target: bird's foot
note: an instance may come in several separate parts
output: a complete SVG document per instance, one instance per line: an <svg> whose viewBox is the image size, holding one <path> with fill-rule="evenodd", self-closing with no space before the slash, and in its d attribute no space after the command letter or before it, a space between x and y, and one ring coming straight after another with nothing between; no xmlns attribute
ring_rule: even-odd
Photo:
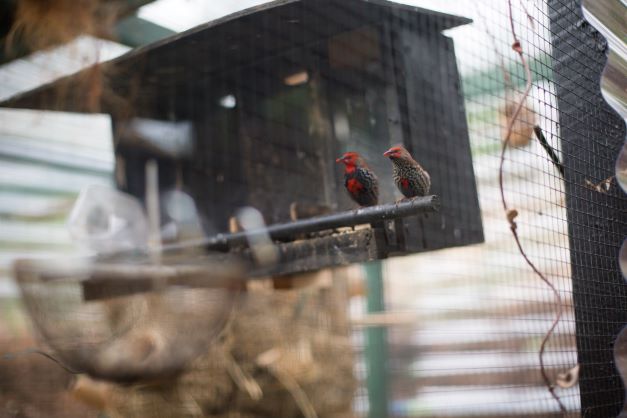
<svg viewBox="0 0 627 418"><path fill-rule="evenodd" d="M409 199L405 197L400 197L402 198L398 198L395 203L397 204L400 203L408 201Z"/></svg>

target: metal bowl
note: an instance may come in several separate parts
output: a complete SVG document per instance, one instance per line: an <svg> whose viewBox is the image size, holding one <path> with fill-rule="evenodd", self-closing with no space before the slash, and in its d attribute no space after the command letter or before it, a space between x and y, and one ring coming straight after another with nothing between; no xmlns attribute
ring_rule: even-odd
<svg viewBox="0 0 627 418"><path fill-rule="evenodd" d="M206 258L198 257L190 261L166 260L156 264L147 258L119 263L111 259L104 262L92 259L38 260L18 260L15 264L15 275L28 311L36 329L45 342L68 368L102 379L123 382L160 378L173 375L181 371L189 361L204 353L223 328L233 308L237 295L239 270L235 264L208 262Z"/></svg>

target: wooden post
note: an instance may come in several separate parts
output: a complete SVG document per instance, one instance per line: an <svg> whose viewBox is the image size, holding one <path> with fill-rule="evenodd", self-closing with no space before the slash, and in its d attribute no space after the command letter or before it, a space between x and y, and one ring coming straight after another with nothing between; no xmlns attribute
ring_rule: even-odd
<svg viewBox="0 0 627 418"><path fill-rule="evenodd" d="M600 79L606 60L606 41L583 17L580 0L548 0L553 41L554 60L553 69L558 102L566 197L578 358L581 367L579 383L582 415L588 417L616 417L622 408L625 391L615 364L613 346L618 334L627 322L627 285L619 270L618 255L621 244L627 233L625 218L627 211L627 198L613 179L609 190L595 190L589 187L587 182L597 183L614 175L616 161L625 140L625 124L603 99L600 89Z"/></svg>

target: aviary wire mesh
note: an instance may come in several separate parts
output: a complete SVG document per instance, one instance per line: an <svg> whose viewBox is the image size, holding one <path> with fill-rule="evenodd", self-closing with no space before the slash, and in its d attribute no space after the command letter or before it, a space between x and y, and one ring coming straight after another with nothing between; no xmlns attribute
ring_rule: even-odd
<svg viewBox="0 0 627 418"><path fill-rule="evenodd" d="M375 220L368 226L309 232L276 241L278 266L253 269L246 283L224 290L230 317L223 312L210 345L173 384L122 386L108 382L103 407L111 416L302 417L538 417L561 416L608 417L621 413L625 391L615 361L614 342L627 320L627 288L619 268L618 253L627 232L627 198L615 176L615 164L625 138L624 122L601 97L600 79L607 52L607 41L587 22L576 0L457 0L445 4L447 14L430 12L441 2L417 1L418 10L386 1L283 1L249 12L179 35L178 44L161 44L162 50L138 48L109 67L94 67L98 77L69 79L8 101L9 106L110 113L116 145L116 184L151 209L148 161L157 161L159 194L176 190L192 197L199 216L193 240L240 231L235 210L244 205L260 209L266 224L285 223L357 208L344 189L343 169L333 160L349 150L361 153L380 179L379 204L391 204L402 197L392 181L392 166L382 152L401 142L431 175L431 193L440 197L440 212L386 220L383 228ZM183 225L162 199L158 238L163 244L188 245L190 224ZM25 292L27 303L57 312L74 307L38 289L38 302ZM178 326L175 314L158 326L191 335L216 320ZM156 320L148 309L152 302L178 289L157 289L154 296L131 296L143 304L142 318ZM195 266L206 262L205 280L222 261L189 252ZM73 388L82 398L96 386L79 379ZM84 303L76 280L72 296L78 305ZM100 90L76 88L103 80ZM104 304L110 322L117 320L106 300ZM333 238L353 234L348 244ZM180 299L191 310L194 303Z"/></svg>
<svg viewBox="0 0 627 418"><path fill-rule="evenodd" d="M603 102L596 78L604 66L607 44L583 17L578 2L564 1L532 2L512 1L512 17L505 2L466 2L466 15L475 22L450 31L462 77L463 91L486 244L390 260L384 266L387 309L416 320L413 325L388 327L390 414L399 416L563 416L543 381L538 360L541 343L560 309L562 313L543 355L550 383L555 386L559 375L580 364L579 384L554 391L571 415L614 416L622 409L624 390L613 362L613 342L626 321L626 286L617 267L618 250L625 236L625 196L615 178L614 167L625 136L623 121ZM517 247L504 214L498 180L502 146L510 118L521 99L523 106L513 128L504 162L504 189L508 207L517 209L517 231L525 254L560 293L562 308L557 307L554 294L525 261ZM515 30L532 77L531 89L523 101L526 79L525 68L513 48ZM535 125L565 167L566 178L534 129ZM438 102L424 102L424 107L438 109ZM431 130L447 129L436 120Z"/></svg>

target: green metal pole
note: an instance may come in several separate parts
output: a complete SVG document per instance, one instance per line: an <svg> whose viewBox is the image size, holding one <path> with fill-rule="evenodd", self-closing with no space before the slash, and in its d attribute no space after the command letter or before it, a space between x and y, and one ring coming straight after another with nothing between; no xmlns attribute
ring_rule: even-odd
<svg viewBox="0 0 627 418"><path fill-rule="evenodd" d="M388 393L387 370L387 331L385 327L370 327L366 329L366 345L367 385L369 404L369 418L385 418L388 414ZM367 285L367 313L385 311L383 282L382 265L380 261L376 261L366 264L364 267L366 275Z"/></svg>

